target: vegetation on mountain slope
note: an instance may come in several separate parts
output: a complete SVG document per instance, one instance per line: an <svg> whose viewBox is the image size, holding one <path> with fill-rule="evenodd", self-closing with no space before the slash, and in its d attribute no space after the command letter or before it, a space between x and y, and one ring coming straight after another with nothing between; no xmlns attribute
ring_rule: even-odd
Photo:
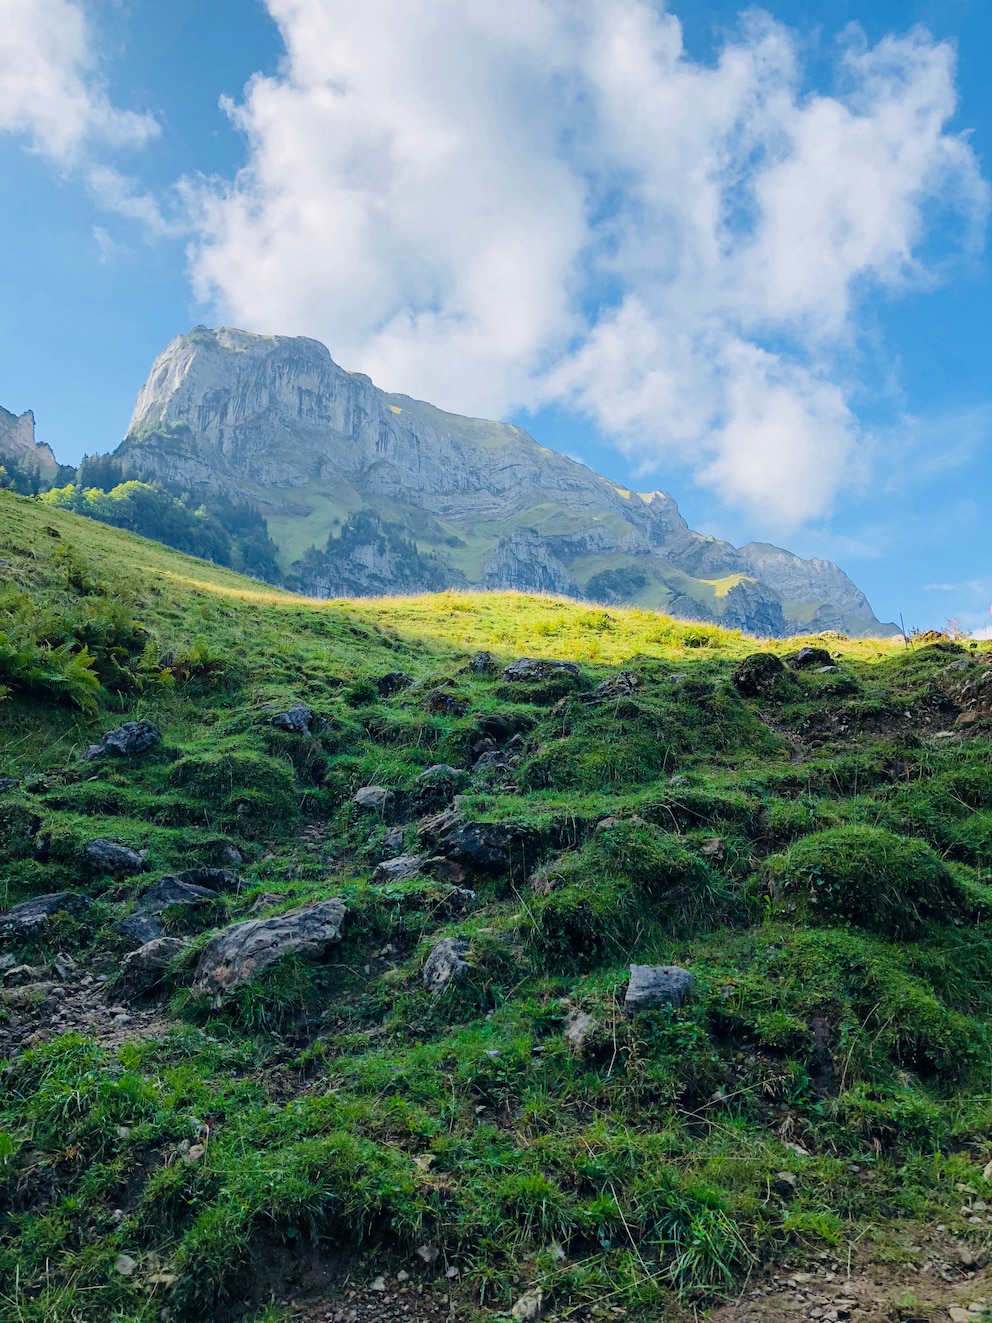
<svg viewBox="0 0 992 1323"><path fill-rule="evenodd" d="M988 1199L992 986L992 650L940 642L910 648L836 638L768 642L651 613L507 594L327 602L293 596L60 509L0 492L0 904L63 891L81 896L28 937L0 941L0 1316L19 1320L261 1318L268 1299L253 1264L340 1256L401 1264L417 1284L451 1278L460 1310L499 1314L534 1284L552 1307L654 1309L677 1297L704 1301L765 1261L936 1219L979 1250L986 1234L961 1198ZM340 941L319 961L291 954L224 997L194 992L193 973L211 935L238 920L287 912L337 896L348 906ZM186 870L224 869L242 879L157 915L176 952L149 990L121 979L130 940L117 925L148 913L150 888ZM684 1006L624 1014L629 964L685 966L697 982ZM129 720L154 721L163 737L140 757L82 757L104 732ZM440 940L450 938L468 966L438 994L424 987L424 961ZM578 663L514 680L503 668L521 655ZM380 862L409 854L426 861L411 876L374 874ZM110 871L96 841L137 852ZM302 704L313 714L305 729L271 719ZM370 785L389 792L363 808L354 795Z"/></svg>

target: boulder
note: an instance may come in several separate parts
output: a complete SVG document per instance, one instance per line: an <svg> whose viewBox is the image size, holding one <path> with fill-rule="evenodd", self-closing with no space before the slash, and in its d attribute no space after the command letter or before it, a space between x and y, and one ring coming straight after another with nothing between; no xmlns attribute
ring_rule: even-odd
<svg viewBox="0 0 992 1323"><path fill-rule="evenodd" d="M469 710L469 701L460 696L442 689L434 689L429 693L424 701L427 711L432 713L456 717L464 716Z"/></svg>
<svg viewBox="0 0 992 1323"><path fill-rule="evenodd" d="M773 695L781 685L787 673L784 664L775 654L765 652L751 654L742 661L732 674L731 681L743 697L762 698Z"/></svg>
<svg viewBox="0 0 992 1323"><path fill-rule="evenodd" d="M147 891L137 902L136 910L148 914L157 914L173 906L197 906L216 901L219 897L216 891L185 882L175 877L167 875Z"/></svg>
<svg viewBox="0 0 992 1323"><path fill-rule="evenodd" d="M0 916L0 936L18 939L34 936L43 929L51 916L60 913L79 914L91 904L88 898L77 893L59 892L35 897L12 907Z"/></svg>
<svg viewBox="0 0 992 1323"><path fill-rule="evenodd" d="M592 691L587 700L591 702L628 697L641 687L642 681L639 674L630 670L624 670L608 677Z"/></svg>
<svg viewBox="0 0 992 1323"><path fill-rule="evenodd" d="M795 670L804 670L823 667L833 668L833 659L827 649L811 646L805 646L796 652L787 656L785 660L789 667Z"/></svg>
<svg viewBox="0 0 992 1323"><path fill-rule="evenodd" d="M166 936L160 936L145 943L124 956L117 984L132 993L147 992L160 983L169 964L176 955L185 949L186 943L179 939Z"/></svg>
<svg viewBox="0 0 992 1323"><path fill-rule="evenodd" d="M466 669L471 672L478 674L492 673L498 670L498 665L488 651L480 650L475 653L468 663Z"/></svg>
<svg viewBox="0 0 992 1323"><path fill-rule="evenodd" d="M315 718L313 711L307 706L300 703L295 703L286 711L274 714L269 719L269 723L276 728L285 732L305 736L311 735Z"/></svg>
<svg viewBox="0 0 992 1323"><path fill-rule="evenodd" d="M505 681L516 682L537 683L567 675L579 680L581 673L578 666L573 662L548 659L525 658L521 658L504 668L503 674Z"/></svg>
<svg viewBox="0 0 992 1323"><path fill-rule="evenodd" d="M113 930L130 942L136 947L141 946L165 936L164 930L150 913L135 912L112 924Z"/></svg>
<svg viewBox="0 0 992 1323"><path fill-rule="evenodd" d="M211 867L196 867L182 871L178 876L179 881L193 886L211 889L215 891L236 893L241 891L245 885L242 878L228 869Z"/></svg>
<svg viewBox="0 0 992 1323"><path fill-rule="evenodd" d="M414 677L404 671L395 671L384 674L373 681L381 697L388 697L411 687L414 683Z"/></svg>
<svg viewBox="0 0 992 1323"><path fill-rule="evenodd" d="M532 832L516 823L481 823L475 822L456 827L441 838L438 844L438 852L472 867L491 872L505 871L512 866L525 867L528 854L533 852Z"/></svg>
<svg viewBox="0 0 992 1323"><path fill-rule="evenodd" d="M629 981L624 1004L625 1011L629 1013L671 1005L677 1007L683 1005L695 983L694 974L679 966L653 966L631 965Z"/></svg>
<svg viewBox="0 0 992 1323"><path fill-rule="evenodd" d="M374 884L380 884L407 880L418 875L421 871L424 860L422 856L416 855L403 855L381 862L374 871L370 880Z"/></svg>
<svg viewBox="0 0 992 1323"><path fill-rule="evenodd" d="M383 811L394 801L395 795L393 791L384 787L372 786L367 786L359 789L352 798L352 802L357 808L367 811Z"/></svg>
<svg viewBox="0 0 992 1323"><path fill-rule="evenodd" d="M131 757L143 755L156 746L162 744L162 735L157 725L147 720L138 720L124 723L119 727L104 734L98 744L88 746L83 755L84 761L90 761L107 756L118 756Z"/></svg>
<svg viewBox="0 0 992 1323"><path fill-rule="evenodd" d="M123 877L142 871L144 867L144 853L105 838L95 838L87 843L84 848L84 854L87 861L94 869L108 873L115 877Z"/></svg>
<svg viewBox="0 0 992 1323"><path fill-rule="evenodd" d="M310 904L269 918L243 921L223 929L206 945L201 953L193 984L193 991L212 995L218 1000L225 993L252 979L287 954L294 953L312 961L321 958L330 947L341 940L341 928L347 911L343 902L336 898Z"/></svg>
<svg viewBox="0 0 992 1323"><path fill-rule="evenodd" d="M451 983L460 980L467 972L471 966L462 958L469 953L470 945L465 938L443 938L435 943L425 963L423 970L423 981L428 990L434 993L439 993Z"/></svg>
<svg viewBox="0 0 992 1323"><path fill-rule="evenodd" d="M442 812L424 817L418 824L418 834L421 840L429 844L434 844L457 828L461 827L465 821L464 815L458 807L452 807Z"/></svg>
<svg viewBox="0 0 992 1323"><path fill-rule="evenodd" d="M452 802L455 796L466 789L470 779L468 773L447 764L437 764L427 769L414 780L413 797L416 806L422 811L439 810Z"/></svg>

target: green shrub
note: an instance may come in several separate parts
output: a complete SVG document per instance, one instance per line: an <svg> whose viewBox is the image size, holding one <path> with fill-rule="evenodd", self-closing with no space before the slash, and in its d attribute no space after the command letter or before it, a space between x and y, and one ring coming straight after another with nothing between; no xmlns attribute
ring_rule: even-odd
<svg viewBox="0 0 992 1323"><path fill-rule="evenodd" d="M809 917L824 922L846 921L891 937L906 937L918 932L927 921L950 921L963 916L966 896L948 868L928 845L881 829L864 826L848 826L829 829L801 839L783 854L768 861L768 883L776 896L795 897Z"/></svg>

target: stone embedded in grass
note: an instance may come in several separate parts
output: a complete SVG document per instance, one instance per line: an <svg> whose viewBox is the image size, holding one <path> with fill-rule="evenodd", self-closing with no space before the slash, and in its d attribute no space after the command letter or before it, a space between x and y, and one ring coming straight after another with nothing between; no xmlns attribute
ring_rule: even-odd
<svg viewBox="0 0 992 1323"><path fill-rule="evenodd" d="M513 863L524 866L527 854L531 852L533 832L525 826L512 823L466 823L448 832L438 843L438 852L450 858L489 872L499 872L510 868Z"/></svg>
<svg viewBox="0 0 992 1323"><path fill-rule="evenodd" d="M786 669L782 661L775 654L764 652L751 654L742 661L732 674L731 682L743 697L762 698L773 695L782 685L787 675Z"/></svg>
<svg viewBox="0 0 992 1323"><path fill-rule="evenodd" d="M423 811L438 810L451 803L456 795L465 790L470 780L468 773L447 764L437 764L430 767L416 777L413 786L413 799L417 807Z"/></svg>
<svg viewBox="0 0 992 1323"><path fill-rule="evenodd" d="M474 654L465 669L477 674L493 673L499 669L497 664L488 651L480 650Z"/></svg>
<svg viewBox="0 0 992 1323"><path fill-rule="evenodd" d="M164 931L157 921L148 913L135 912L116 922L112 926L114 931L136 946L141 946L165 935Z"/></svg>
<svg viewBox="0 0 992 1323"><path fill-rule="evenodd" d="M198 906L215 901L219 898L217 892L210 889L188 883L167 874L139 898L135 909L147 913L158 913L173 906Z"/></svg>
<svg viewBox="0 0 992 1323"><path fill-rule="evenodd" d="M352 802L357 808L367 811L382 811L391 805L395 799L395 793L388 788L376 786L367 786L359 789L352 797Z"/></svg>
<svg viewBox="0 0 992 1323"><path fill-rule="evenodd" d="M632 670L623 670L607 678L587 697L589 702L627 697L634 693L641 686L642 682L640 675Z"/></svg>
<svg viewBox="0 0 992 1323"><path fill-rule="evenodd" d="M115 877L123 877L142 871L144 867L145 853L105 838L96 838L86 843L84 850L84 855L88 863L97 870L108 873Z"/></svg>
<svg viewBox="0 0 992 1323"><path fill-rule="evenodd" d="M104 734L98 744L88 746L83 755L84 761L91 761L110 755L129 757L140 756L162 742L162 734L156 724L146 719L124 723L119 727Z"/></svg>
<svg viewBox="0 0 992 1323"><path fill-rule="evenodd" d="M464 959L470 949L470 944L465 938L443 938L435 943L425 963L423 970L423 981L428 990L434 993L439 993L452 982L462 979L471 967Z"/></svg>
<svg viewBox="0 0 992 1323"><path fill-rule="evenodd" d="M30 937L41 931L53 915L63 913L76 914L88 907L91 903L88 898L77 893L59 892L36 897L16 905L0 915L0 936L19 938Z"/></svg>
<svg viewBox="0 0 992 1323"><path fill-rule="evenodd" d="M160 983L172 959L185 949L186 943L180 939L162 935L150 940L124 956L118 981L120 987L132 993L147 992Z"/></svg>
<svg viewBox="0 0 992 1323"><path fill-rule="evenodd" d="M427 696L424 701L427 711L436 714L457 717L463 716L468 712L470 704L467 699L442 689L433 689Z"/></svg>
<svg viewBox="0 0 992 1323"><path fill-rule="evenodd" d="M395 671L384 674L373 681L378 692L381 697L387 697L410 688L414 683L414 676L402 671Z"/></svg>
<svg viewBox="0 0 992 1323"><path fill-rule="evenodd" d="M206 945L201 953L192 986L194 992L210 994L219 1000L223 994L251 980L282 957L291 953L310 960L320 959L330 947L341 940L341 928L348 909L339 898L314 903L265 919L246 920L223 929Z"/></svg>
<svg viewBox="0 0 992 1323"><path fill-rule="evenodd" d="M533 683L546 681L562 675L572 676L577 680L581 678L581 673L577 664L573 662L551 659L538 659L523 657L504 668L503 675L507 681Z"/></svg>
<svg viewBox="0 0 992 1323"><path fill-rule="evenodd" d="M301 703L295 703L286 711L274 714L269 719L269 723L276 728L285 732L305 736L311 735L315 718L313 711L307 706Z"/></svg>
<svg viewBox="0 0 992 1323"><path fill-rule="evenodd" d="M690 971L678 966L655 966L631 965L628 988L625 995L624 1008L627 1013L634 1013L641 1010L654 1009L669 1005L678 1007L683 1005L695 984L695 977Z"/></svg>
<svg viewBox="0 0 992 1323"><path fill-rule="evenodd" d="M374 884L388 883L407 880L416 876L420 873L424 861L423 856L415 855L403 855L381 862L374 871L370 880Z"/></svg>
<svg viewBox="0 0 992 1323"><path fill-rule="evenodd" d="M833 660L828 650L823 648L811 646L804 646L796 652L786 656L785 661L792 670L804 670L823 667L834 668Z"/></svg>
<svg viewBox="0 0 992 1323"><path fill-rule="evenodd" d="M195 886L209 888L215 891L236 893L241 891L245 885L242 879L236 874L228 869L211 867L195 867L184 871L178 875L179 881Z"/></svg>

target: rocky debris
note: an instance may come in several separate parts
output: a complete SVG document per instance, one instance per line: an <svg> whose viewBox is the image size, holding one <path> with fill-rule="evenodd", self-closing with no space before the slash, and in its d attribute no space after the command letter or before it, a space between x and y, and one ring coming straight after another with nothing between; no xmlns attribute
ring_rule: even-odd
<svg viewBox="0 0 992 1323"><path fill-rule="evenodd" d="M488 651L480 650L475 653L468 663L466 669L476 674L489 674L497 672L499 667Z"/></svg>
<svg viewBox="0 0 992 1323"><path fill-rule="evenodd" d="M137 994L149 991L160 983L172 959L185 949L186 943L180 939L162 935L150 940L124 956L117 984L129 993Z"/></svg>
<svg viewBox="0 0 992 1323"><path fill-rule="evenodd" d="M752 698L764 698L774 694L781 684L787 673L784 664L775 654L765 652L751 654L742 661L732 674L731 681L742 696Z"/></svg>
<svg viewBox="0 0 992 1323"><path fill-rule="evenodd" d="M253 902L250 912L253 915L261 914L265 910L283 902L287 899L285 893L263 892Z"/></svg>
<svg viewBox="0 0 992 1323"><path fill-rule="evenodd" d="M242 878L229 869L210 867L194 867L178 874L178 880L183 883L220 892L238 893L243 889L245 884Z"/></svg>
<svg viewBox="0 0 992 1323"><path fill-rule="evenodd" d="M572 677L577 681L581 679L581 673L578 666L573 662L550 659L536 659L523 657L504 668L503 675L504 679L511 682L539 683L564 676Z"/></svg>
<svg viewBox="0 0 992 1323"><path fill-rule="evenodd" d="M384 787L374 786L367 786L359 789L352 798L352 803L358 808L365 811L382 811L391 805L395 799L395 793L391 790Z"/></svg>
<svg viewBox="0 0 992 1323"><path fill-rule="evenodd" d="M423 817L418 825L418 834L421 840L429 844L435 844L452 831L462 826L465 821L464 815L458 807L454 806L439 813Z"/></svg>
<svg viewBox="0 0 992 1323"><path fill-rule="evenodd" d="M342 900L336 898L314 903L265 919L252 919L232 925L220 931L202 950L194 979L192 990L219 998L226 992L250 980L285 955L293 953L310 960L320 959L335 944L341 940L341 929L347 910Z"/></svg>
<svg viewBox="0 0 992 1323"><path fill-rule="evenodd" d="M422 871L437 880L451 885L452 892L467 897L475 898L475 891L461 888L460 883L464 881L466 874L464 868L455 861L441 855L437 855L425 859L422 866Z"/></svg>
<svg viewBox="0 0 992 1323"><path fill-rule="evenodd" d="M468 712L470 705L467 699L443 689L434 689L428 693L424 701L427 711L436 714L458 717L464 716Z"/></svg>
<svg viewBox="0 0 992 1323"><path fill-rule="evenodd" d="M84 850L84 855L88 863L96 870L108 873L115 877L125 877L144 870L145 853L105 838L96 838L86 843Z"/></svg>
<svg viewBox="0 0 992 1323"><path fill-rule="evenodd" d="M457 826L445 834L438 842L438 852L472 867L491 872L505 871L513 865L523 866L533 844L529 830L515 823L483 823L475 822Z"/></svg>
<svg viewBox="0 0 992 1323"><path fill-rule="evenodd" d="M136 946L141 946L165 936L164 930L150 913L135 912L117 921L112 925L113 930Z"/></svg>
<svg viewBox="0 0 992 1323"><path fill-rule="evenodd" d="M628 697L641 687L642 680L639 674L631 670L623 670L613 675L608 677L588 695L587 701L592 702Z"/></svg>
<svg viewBox="0 0 992 1323"><path fill-rule="evenodd" d="M387 697L410 688L415 682L413 676L403 671L395 671L384 674L373 681L380 696Z"/></svg>
<svg viewBox="0 0 992 1323"><path fill-rule="evenodd" d="M784 1200L788 1201L795 1197L797 1190L797 1178L795 1173L783 1170L776 1173L771 1183L771 1191Z"/></svg>
<svg viewBox="0 0 992 1323"><path fill-rule="evenodd" d="M276 728L285 732L309 737L312 733L315 719L315 715L311 708L301 703L295 703L286 711L274 714L269 719L269 723Z"/></svg>
<svg viewBox="0 0 992 1323"><path fill-rule="evenodd" d="M569 1012L565 1022L564 1037L576 1052L581 1052L588 1036L597 1025L597 1021L589 1014L579 1009L574 1009Z"/></svg>
<svg viewBox="0 0 992 1323"><path fill-rule="evenodd" d="M148 914L156 914L174 906L193 907L213 902L219 899L218 893L210 889L188 883L170 875L166 875L139 898L135 909Z"/></svg>
<svg viewBox="0 0 992 1323"><path fill-rule="evenodd" d="M624 1001L624 1009L629 1014L642 1010L655 1009L669 1005L678 1007L684 1004L695 983L694 974L680 966L648 966L631 964L629 982Z"/></svg>
<svg viewBox="0 0 992 1323"><path fill-rule="evenodd" d="M470 944L465 938L443 938L435 943L424 965L423 972L423 980L427 989L434 993L439 993L451 983L464 977L471 967L464 957L469 954Z"/></svg>
<svg viewBox="0 0 992 1323"><path fill-rule="evenodd" d="M467 788L470 779L468 773L447 764L437 764L428 768L415 778L413 789L413 798L417 807L423 811L438 810L451 803L456 796Z"/></svg>
<svg viewBox="0 0 992 1323"><path fill-rule="evenodd" d="M129 757L141 756L162 742L162 735L156 724L147 720L139 720L124 723L119 727L105 733L98 744L88 746L83 755L84 761L91 761L110 755Z"/></svg>
<svg viewBox="0 0 992 1323"><path fill-rule="evenodd" d="M534 1290L523 1295L513 1305L510 1312L512 1317L524 1323L528 1323L541 1317L544 1305L544 1294L542 1288L538 1287Z"/></svg>
<svg viewBox="0 0 992 1323"><path fill-rule="evenodd" d="M703 858L717 862L723 862L726 856L726 838L720 837L712 837L702 841L700 845L700 853Z"/></svg>
<svg viewBox="0 0 992 1323"><path fill-rule="evenodd" d="M799 671L815 668L822 668L835 669L833 660L828 650L813 646L804 646L796 652L786 656L785 662L791 669Z"/></svg>
<svg viewBox="0 0 992 1323"><path fill-rule="evenodd" d="M504 750L492 749L481 754L472 765L472 775L488 780L496 776L500 773L508 773L521 762L519 755L512 754Z"/></svg>
<svg viewBox="0 0 992 1323"><path fill-rule="evenodd" d="M415 855L403 855L381 862L374 871L370 880L374 884L380 884L407 880L416 876L420 873L424 862L423 856Z"/></svg>
<svg viewBox="0 0 992 1323"><path fill-rule="evenodd" d="M88 898L77 893L59 892L35 897L12 907L0 915L0 937L22 939L36 935L44 928L51 917L59 913L78 914L84 911L91 903Z"/></svg>

